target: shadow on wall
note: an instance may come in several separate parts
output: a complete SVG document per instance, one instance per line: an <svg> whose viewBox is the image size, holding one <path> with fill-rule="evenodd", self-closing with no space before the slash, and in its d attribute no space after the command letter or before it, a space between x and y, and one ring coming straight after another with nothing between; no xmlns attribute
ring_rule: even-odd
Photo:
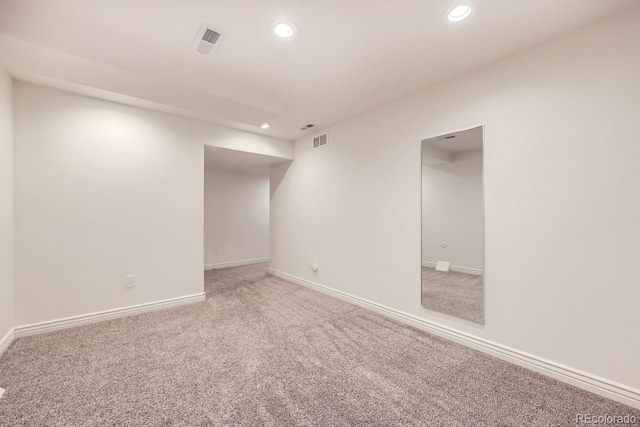
<svg viewBox="0 0 640 427"><path fill-rule="evenodd" d="M275 195L279 186L286 175L288 170L293 162L294 160L275 164L271 167L270 182L270 196L272 199Z"/></svg>

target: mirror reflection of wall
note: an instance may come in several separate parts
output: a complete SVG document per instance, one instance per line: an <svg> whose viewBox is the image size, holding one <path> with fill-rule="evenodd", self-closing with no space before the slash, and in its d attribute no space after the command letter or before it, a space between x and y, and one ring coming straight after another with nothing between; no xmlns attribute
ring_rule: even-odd
<svg viewBox="0 0 640 427"><path fill-rule="evenodd" d="M422 303L424 307L480 323L484 322L484 285L483 281L484 255L483 171L483 126L471 129L422 140Z"/></svg>

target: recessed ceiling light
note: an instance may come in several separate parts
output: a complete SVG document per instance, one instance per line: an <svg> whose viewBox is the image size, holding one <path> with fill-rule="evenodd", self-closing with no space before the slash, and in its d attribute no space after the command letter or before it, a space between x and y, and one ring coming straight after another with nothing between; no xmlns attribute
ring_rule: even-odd
<svg viewBox="0 0 640 427"><path fill-rule="evenodd" d="M278 37L283 38L290 38L294 37L297 33L297 27L292 22L285 20L277 20L272 25L272 30Z"/></svg>
<svg viewBox="0 0 640 427"><path fill-rule="evenodd" d="M462 3L456 5L448 11L447 19L451 22L459 22L469 17L472 11L471 5L467 3Z"/></svg>
<svg viewBox="0 0 640 427"><path fill-rule="evenodd" d="M263 123L261 126L262 129L268 129L272 126L268 123Z"/></svg>

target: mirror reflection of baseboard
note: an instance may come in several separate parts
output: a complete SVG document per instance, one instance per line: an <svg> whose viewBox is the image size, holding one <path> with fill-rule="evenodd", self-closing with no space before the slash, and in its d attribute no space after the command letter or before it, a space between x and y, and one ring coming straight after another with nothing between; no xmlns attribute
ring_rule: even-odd
<svg viewBox="0 0 640 427"><path fill-rule="evenodd" d="M472 129L445 134L422 141L422 263L421 304L426 308L480 323L484 322L484 220L483 197L483 125Z"/></svg>

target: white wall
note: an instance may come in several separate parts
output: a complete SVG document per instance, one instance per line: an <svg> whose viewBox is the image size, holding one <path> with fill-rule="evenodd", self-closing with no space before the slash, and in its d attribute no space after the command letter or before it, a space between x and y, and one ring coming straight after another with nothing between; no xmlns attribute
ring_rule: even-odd
<svg viewBox="0 0 640 427"><path fill-rule="evenodd" d="M270 152L271 142L261 136L155 112L23 83L14 84L15 148L15 324L21 325L194 294L203 292L203 146L210 145ZM125 275L136 274L136 289L125 289ZM287 144L274 141L277 150Z"/></svg>
<svg viewBox="0 0 640 427"><path fill-rule="evenodd" d="M273 167L272 176L270 267L463 332L638 389L640 385L640 341L638 337L640 289L636 265L640 256L640 146L636 124L640 109L640 7L600 22L533 49L450 80L408 98L329 128L331 142L324 148L313 151L309 137L295 144L295 159L289 168ZM420 307L420 211L421 139L485 123L486 311L484 325L477 325ZM315 276L308 266L315 257L321 267Z"/></svg>
<svg viewBox="0 0 640 427"><path fill-rule="evenodd" d="M204 181L204 258L205 268L219 268L230 263L268 258L269 254L269 177L211 170L205 170ZM217 247L220 253L215 253Z"/></svg>
<svg viewBox="0 0 640 427"><path fill-rule="evenodd" d="M0 340L4 337L13 326L13 288L14 284L13 263L13 130L12 107L12 83L11 79L4 69L0 68Z"/></svg>
<svg viewBox="0 0 640 427"><path fill-rule="evenodd" d="M422 166L422 262L448 261L455 266L479 270L483 270L483 254L484 250L483 233L482 168L482 150L474 150L454 154L452 163L444 163L434 166ZM448 243L446 249L441 246L442 242Z"/></svg>

